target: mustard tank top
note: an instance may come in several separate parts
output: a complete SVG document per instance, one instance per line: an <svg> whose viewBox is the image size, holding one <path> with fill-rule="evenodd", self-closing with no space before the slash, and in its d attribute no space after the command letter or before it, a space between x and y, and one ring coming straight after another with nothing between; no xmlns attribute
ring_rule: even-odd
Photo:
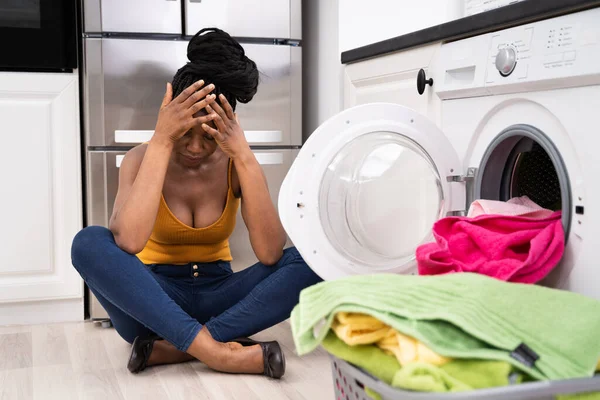
<svg viewBox="0 0 600 400"><path fill-rule="evenodd" d="M232 187L232 160L230 160L228 170L228 188L225 207L219 219L209 226L201 228L193 228L180 221L171 211L162 195L155 224L151 235L145 247L137 256L144 264L186 264L192 262L232 261L229 243L229 239L235 227L237 211L239 206L239 199L235 197Z"/></svg>

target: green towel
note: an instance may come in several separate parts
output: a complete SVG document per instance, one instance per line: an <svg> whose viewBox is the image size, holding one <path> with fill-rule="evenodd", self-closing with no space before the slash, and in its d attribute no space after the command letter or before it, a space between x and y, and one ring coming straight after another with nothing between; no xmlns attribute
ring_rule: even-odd
<svg viewBox="0 0 600 400"><path fill-rule="evenodd" d="M437 276L416 276L383 274L356 276L317 284L302 291L299 304L294 308L291 317L293 336L298 353L302 355L314 350L328 333L334 314L340 311L365 313L378 319L403 333L419 340L439 354L454 358L506 361L538 380L556 380L592 376L600 355L600 302L572 293L531 285L508 283L481 275L462 273ZM524 343L540 356L534 367L529 367L511 356L511 352Z"/></svg>
<svg viewBox="0 0 600 400"><path fill-rule="evenodd" d="M406 365L393 377L392 386L408 390L426 392L460 392L472 390L474 389L465 383L453 377L442 369L433 365L429 364L415 362Z"/></svg>
<svg viewBox="0 0 600 400"><path fill-rule="evenodd" d="M428 392L457 392L505 386L509 385L509 377L513 369L511 365L504 361L464 360L454 360L440 367L423 363L412 363L405 366L395 375L392 386L410 390Z"/></svg>
<svg viewBox="0 0 600 400"><path fill-rule="evenodd" d="M474 389L483 389L510 385L510 377L514 369L508 362L502 361L470 360L468 359L457 359L439 367L450 376L468 385ZM515 383L521 383L522 377L517 375Z"/></svg>
<svg viewBox="0 0 600 400"><path fill-rule="evenodd" d="M395 357L388 355L374 345L367 345L349 346L330 331L321 344L331 354L369 372L373 376L390 385L402 389L426 392L454 392L488 388L508 385L512 367L507 362L470 360L454 360L440 367L422 363L415 363L409 364L402 368Z"/></svg>

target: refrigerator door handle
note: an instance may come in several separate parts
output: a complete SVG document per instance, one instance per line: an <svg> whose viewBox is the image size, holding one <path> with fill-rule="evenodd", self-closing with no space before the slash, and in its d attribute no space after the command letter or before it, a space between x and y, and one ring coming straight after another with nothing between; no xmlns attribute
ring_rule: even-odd
<svg viewBox="0 0 600 400"><path fill-rule="evenodd" d="M280 130L247 130L244 131L246 139L250 144L263 143L283 143L283 132Z"/></svg>
<svg viewBox="0 0 600 400"><path fill-rule="evenodd" d="M122 162L124 158L124 155L117 155L115 159L115 163L117 168L120 168Z"/></svg>
<svg viewBox="0 0 600 400"><path fill-rule="evenodd" d="M255 156L260 165L279 165L283 164L284 158L282 153L256 153L255 151ZM124 158L124 155L117 155L115 159L116 168L120 168L122 162Z"/></svg>
<svg viewBox="0 0 600 400"><path fill-rule="evenodd" d="M255 156L260 165L279 165L283 164L284 158L282 153L255 153ZM117 155L115 161L116 167L119 169L124 158L124 155Z"/></svg>
<svg viewBox="0 0 600 400"><path fill-rule="evenodd" d="M115 134L114 139L116 143L141 143L149 141L152 137L155 131L152 130L115 130Z"/></svg>
<svg viewBox="0 0 600 400"><path fill-rule="evenodd" d="M256 158L260 165L282 165L284 162L284 154L281 152L272 152L264 153L255 151L254 153Z"/></svg>
<svg viewBox="0 0 600 400"><path fill-rule="evenodd" d="M248 130L244 132L247 140L250 144L269 143L283 143L283 132L280 130ZM115 134L114 138L116 143L140 143L149 141L155 132L152 130L115 130Z"/></svg>
<svg viewBox="0 0 600 400"><path fill-rule="evenodd" d="M284 161L284 157L283 153L277 152L272 152L266 153L254 152L255 156L260 165L281 165ZM117 155L115 159L115 163L117 168L121 168L120 167L125 155Z"/></svg>

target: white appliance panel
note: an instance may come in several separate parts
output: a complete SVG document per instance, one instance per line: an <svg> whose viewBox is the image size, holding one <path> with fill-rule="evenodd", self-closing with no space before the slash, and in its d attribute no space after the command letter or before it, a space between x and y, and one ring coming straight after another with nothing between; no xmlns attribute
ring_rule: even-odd
<svg viewBox="0 0 600 400"><path fill-rule="evenodd" d="M598 68L600 61L600 8L590 10L487 34L443 45L437 63L440 67L434 73L434 89L441 99L452 99L509 93L519 93L600 84L600 72ZM499 60L499 65L513 67L512 72L506 76L501 75L496 65L498 55L503 58Z"/></svg>

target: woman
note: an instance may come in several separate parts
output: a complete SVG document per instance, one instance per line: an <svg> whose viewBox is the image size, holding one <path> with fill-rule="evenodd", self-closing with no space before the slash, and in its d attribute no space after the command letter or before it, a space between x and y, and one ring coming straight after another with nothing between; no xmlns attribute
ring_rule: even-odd
<svg viewBox="0 0 600 400"><path fill-rule="evenodd" d="M288 318L301 290L319 281L294 248L283 251L286 235L270 198L265 177L246 140L234 112L237 102L249 102L257 91L258 75L256 64L246 56L242 47L226 33L217 29L203 29L188 44L188 63L175 74L172 85L168 83L152 140L128 152L121 165L118 191L109 230L101 227L87 227L76 236L72 248L73 264L108 313L117 332L133 345L128 367L134 374L151 365L183 362L196 358L214 370L235 373L256 373L280 379L285 370L285 359L277 342L258 343L245 338ZM228 240L235 226L235 219L239 202L254 253L260 262L242 272L232 273L229 262L231 258Z"/></svg>

